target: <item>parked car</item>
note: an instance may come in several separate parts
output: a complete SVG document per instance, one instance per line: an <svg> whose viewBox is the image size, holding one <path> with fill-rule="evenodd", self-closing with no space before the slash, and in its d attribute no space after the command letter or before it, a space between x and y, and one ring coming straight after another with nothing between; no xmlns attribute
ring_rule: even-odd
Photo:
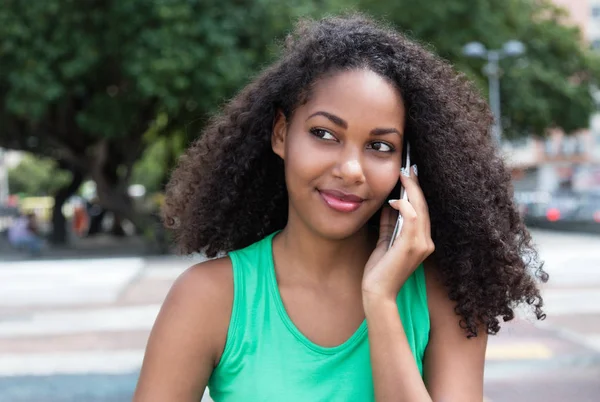
<svg viewBox="0 0 600 402"><path fill-rule="evenodd" d="M600 233L600 194L595 193L567 192L554 193L549 201L528 206L524 219L529 226L551 229L589 232Z"/></svg>
<svg viewBox="0 0 600 402"><path fill-rule="evenodd" d="M575 220L586 221L590 221L596 223L600 225L600 194L588 193L582 195L579 207L575 214Z"/></svg>

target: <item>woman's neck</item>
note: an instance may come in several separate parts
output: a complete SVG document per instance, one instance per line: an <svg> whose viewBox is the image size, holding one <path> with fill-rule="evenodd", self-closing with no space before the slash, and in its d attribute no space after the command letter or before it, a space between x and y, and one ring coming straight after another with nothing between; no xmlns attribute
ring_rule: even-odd
<svg viewBox="0 0 600 402"><path fill-rule="evenodd" d="M363 269L375 245L376 240L366 227L346 239L338 240L327 239L319 235L303 225L295 225L291 221L275 238L273 242L273 251L278 273L283 274L290 280L299 281L309 284L324 284L341 281L349 281L354 282L362 280Z"/></svg>

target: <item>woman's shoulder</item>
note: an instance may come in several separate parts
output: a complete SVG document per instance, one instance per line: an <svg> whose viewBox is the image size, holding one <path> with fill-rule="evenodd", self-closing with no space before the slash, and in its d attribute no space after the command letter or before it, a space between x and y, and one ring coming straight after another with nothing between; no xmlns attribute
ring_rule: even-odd
<svg viewBox="0 0 600 402"><path fill-rule="evenodd" d="M451 303L449 299L448 290L443 284L437 265L433 257L428 257L423 263L423 267L427 298L427 302L432 320L442 310L448 310L444 307Z"/></svg>
<svg viewBox="0 0 600 402"><path fill-rule="evenodd" d="M138 384L135 400L172 400L176 399L199 400L213 369L220 358L225 344L232 302L233 289L230 260L226 258L207 261L190 267L179 276L173 284L161 308L149 338Z"/></svg>
<svg viewBox="0 0 600 402"><path fill-rule="evenodd" d="M227 257L208 260L194 265L185 270L176 280L173 284L163 306L193 327L200 326L208 330L204 340L209 343L216 359L219 358L225 344L233 303L233 280L231 259Z"/></svg>
<svg viewBox="0 0 600 402"><path fill-rule="evenodd" d="M186 269L177 279L174 284L183 284L180 286L203 287L220 284L224 285L228 282L232 280L232 263L229 256L225 256L219 258L211 259L195 264Z"/></svg>
<svg viewBox="0 0 600 402"><path fill-rule="evenodd" d="M191 266L180 275L173 284L168 297L181 299L182 303L182 308L189 308L194 311L203 306L211 306L210 310L218 313L221 311L225 312L231 309L233 294L233 284L232 263L229 256L205 261ZM211 307L217 307L216 310Z"/></svg>
<svg viewBox="0 0 600 402"><path fill-rule="evenodd" d="M427 302L430 319L430 326L432 334L443 333L445 336L451 333L455 335L457 339L467 338L461 323L461 316L456 313L456 309L457 303L450 299L449 289L444 283L434 258L430 257L423 263L427 297Z"/></svg>

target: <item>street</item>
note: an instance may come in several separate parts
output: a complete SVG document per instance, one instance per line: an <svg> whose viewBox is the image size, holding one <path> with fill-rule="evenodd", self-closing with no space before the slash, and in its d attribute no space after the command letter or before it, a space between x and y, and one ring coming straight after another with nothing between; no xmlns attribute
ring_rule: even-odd
<svg viewBox="0 0 600 402"><path fill-rule="evenodd" d="M74 259L47 261L43 260L0 262L0 402L130 401L148 334L162 301L172 282L185 268L201 260L197 258L156 257L150 258L123 257L107 259L80 260ZM485 393L487 402L509 402L597 401L600 394L600 236L532 231L552 281L543 288L548 319L539 323L522 313L514 322L504 324L500 335L490 338L487 355Z"/></svg>

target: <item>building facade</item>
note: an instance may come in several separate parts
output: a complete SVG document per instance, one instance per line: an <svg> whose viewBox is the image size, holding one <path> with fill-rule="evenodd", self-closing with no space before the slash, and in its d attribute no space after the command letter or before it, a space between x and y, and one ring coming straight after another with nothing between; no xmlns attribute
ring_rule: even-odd
<svg viewBox="0 0 600 402"><path fill-rule="evenodd" d="M590 116L589 128L567 135L562 130L551 130L545 139L528 138L517 142L507 143L503 145L505 155L513 173L516 191L537 191L552 193L562 190L580 192L600 192L600 113ZM582 33L582 41L587 45L600 51L600 0L552 0L555 4L565 9L569 15L564 23L578 25ZM600 106L600 91L596 99Z"/></svg>

